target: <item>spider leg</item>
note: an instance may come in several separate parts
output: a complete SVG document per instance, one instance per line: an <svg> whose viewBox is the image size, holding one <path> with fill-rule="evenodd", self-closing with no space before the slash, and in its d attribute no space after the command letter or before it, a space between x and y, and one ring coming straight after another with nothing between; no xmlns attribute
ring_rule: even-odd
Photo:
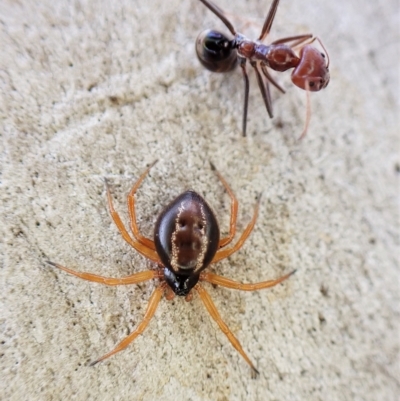
<svg viewBox="0 0 400 401"><path fill-rule="evenodd" d="M220 248L225 246L231 242L236 232L236 225L238 209L238 202L232 190L227 182L216 168L213 163L210 162L212 170L216 173L229 195L231 199L231 206L230 229L229 234L227 237L220 239L218 246Z"/></svg>
<svg viewBox="0 0 400 401"><path fill-rule="evenodd" d="M173 291L171 287L167 286L165 290L165 298L169 301L173 300L174 299L176 294Z"/></svg>
<svg viewBox="0 0 400 401"><path fill-rule="evenodd" d="M124 225L119 215L115 210L112 201L112 197L108 185L107 181L105 180L107 191L107 196L108 204L111 216L113 220L125 241L130 245L138 252L149 259L156 263L161 263L158 255L155 250L150 248L144 244L141 243L137 240L131 238Z"/></svg>
<svg viewBox="0 0 400 401"><path fill-rule="evenodd" d="M251 65L254 69L256 73L257 82L263 98L268 114L270 118L273 118L273 112L272 103L268 81L264 82L264 81L261 74L259 70L256 62L251 62Z"/></svg>
<svg viewBox="0 0 400 401"><path fill-rule="evenodd" d="M227 18L222 10L216 5L210 1L208 0L200 0L203 4L221 20L233 35L236 35L236 31L232 24Z"/></svg>
<svg viewBox="0 0 400 401"><path fill-rule="evenodd" d="M249 80L246 69L246 59L244 58L240 58L239 63L240 61L240 67L242 71L244 82L245 87L244 98L244 104L242 122L242 135L246 137L247 121L248 106L249 92Z"/></svg>
<svg viewBox="0 0 400 401"><path fill-rule="evenodd" d="M279 5L279 0L274 0L270 7L269 11L266 18L259 38L258 39L259 41L263 41L269 33L272 26L273 20L274 20L278 5Z"/></svg>
<svg viewBox="0 0 400 401"><path fill-rule="evenodd" d="M259 196L255 208L253 216L251 220L247 226L237 242L233 247L226 249L222 249L217 251L211 263L215 263L219 261L228 257L240 249L252 231L254 227L258 215L259 207L261 196Z"/></svg>
<svg viewBox="0 0 400 401"><path fill-rule="evenodd" d="M204 281L221 286L227 288L240 290L247 291L254 291L258 290L272 287L276 285L289 278L297 270L295 270L277 279L256 283L241 283L212 273L206 272L202 272L200 275L200 280Z"/></svg>
<svg viewBox="0 0 400 401"><path fill-rule="evenodd" d="M130 223L133 234L137 241L151 249L155 250L155 246L152 240L141 235L138 228L137 223L135 208L135 203L134 196L138 188L139 187L151 168L157 163L157 159L143 172L132 188L127 198L128 208L130 219Z"/></svg>
<svg viewBox="0 0 400 401"><path fill-rule="evenodd" d="M244 351L241 345L237 339L222 319L216 307L208 293L200 284L196 284L195 288L199 294L201 299L209 313L218 325L222 331L227 337L233 346L240 354L250 366L254 375L258 375L259 373L247 355Z"/></svg>
<svg viewBox="0 0 400 401"><path fill-rule="evenodd" d="M167 284L163 283L154 290L154 291L150 298L148 306L143 319L136 329L118 344L113 350L91 363L90 366L92 366L115 354L124 349L144 331L148 325L151 319L154 315L158 305L160 301L166 285Z"/></svg>
<svg viewBox="0 0 400 401"><path fill-rule="evenodd" d="M122 285L134 284L150 280L154 278L162 278L161 274L156 270L150 270L137 273L125 277L119 278L114 278L106 277L85 272L79 272L75 270L71 269L50 261L45 261L52 266L85 280L99 283L111 286Z"/></svg>

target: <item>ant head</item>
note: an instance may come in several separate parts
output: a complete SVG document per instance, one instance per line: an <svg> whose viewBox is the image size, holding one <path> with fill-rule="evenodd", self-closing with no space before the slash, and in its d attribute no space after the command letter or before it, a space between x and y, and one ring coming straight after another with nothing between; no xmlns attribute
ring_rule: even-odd
<svg viewBox="0 0 400 401"><path fill-rule="evenodd" d="M315 92L324 88L328 85L330 78L327 62L324 54L314 47L310 45L305 45L300 51L300 61L298 65L294 70L292 74L292 81L294 84L302 89Z"/></svg>
<svg viewBox="0 0 400 401"><path fill-rule="evenodd" d="M214 30L207 30L200 33L196 41L196 52L199 60L204 67L213 72L227 72L233 70L237 63L237 56L236 51L233 47L234 40L229 40L226 36L219 32Z"/></svg>

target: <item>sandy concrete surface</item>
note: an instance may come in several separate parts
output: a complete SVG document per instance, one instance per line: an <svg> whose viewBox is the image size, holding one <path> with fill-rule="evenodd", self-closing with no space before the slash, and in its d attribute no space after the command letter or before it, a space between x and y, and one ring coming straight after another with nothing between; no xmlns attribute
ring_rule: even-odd
<svg viewBox="0 0 400 401"><path fill-rule="evenodd" d="M275 119L268 118L252 71L247 139L240 136L243 90L240 70L223 76L203 70L195 56L194 42L201 29L224 26L197 0L101 1L0 1L0 179L1 253L0 276L0 400L161 400L222 401L247 400L396 401L399 396L399 139L399 10L397 1L281 1L270 39L310 32L322 38L331 58L331 82L326 90L312 95L312 118L307 138L297 142L305 117L305 92L291 85L290 72L274 74L288 91L284 96L273 90ZM128 349L92 368L87 364L114 348L141 320L155 282L112 288L81 280L44 264L47 259L80 270L117 278L155 267L123 241L107 210L103 177L108 178L118 212L128 222L126 196L138 175L155 159L160 159L136 194L140 230L150 237L156 217L170 200L189 187L203 194L216 213L225 234L229 225L230 200L208 163L212 160L233 188L239 201L238 233L251 218L256 195L263 192L259 218L253 233L240 251L210 269L220 274L246 283L275 278L297 267L297 273L275 289L246 293L206 285L222 316L261 372L257 380L250 379L250 369L209 316L197 295L190 304L177 297L172 303L163 299L147 330ZM256 38L271 1L218 0L220 6L231 13L232 21Z"/></svg>

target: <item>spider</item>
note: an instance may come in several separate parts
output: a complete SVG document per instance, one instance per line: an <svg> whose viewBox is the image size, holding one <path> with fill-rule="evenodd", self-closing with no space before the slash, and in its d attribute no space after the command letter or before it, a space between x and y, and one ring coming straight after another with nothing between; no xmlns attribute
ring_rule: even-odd
<svg viewBox="0 0 400 401"><path fill-rule="evenodd" d="M163 295L170 301L176 295L184 297L187 302L193 299L193 292L197 293L211 316L215 321L234 347L251 367L253 378L259 373L237 339L222 319L210 296L200 282L206 282L228 288L249 291L253 291L275 286L290 277L295 270L277 279L250 284L245 284L205 271L208 266L228 257L240 249L252 231L258 215L260 196L257 201L252 218L236 243L231 248L225 248L235 237L238 206L238 202L227 182L211 163L211 167L222 183L231 198L231 210L229 236L221 238L217 219L207 202L197 193L191 190L184 192L165 207L156 221L153 240L142 235L137 226L134 195L151 168L158 161L154 161L142 174L132 188L127 199L130 222L133 238L129 234L113 205L111 193L107 181L105 181L110 214L125 241L138 252L158 265L157 269L144 271L120 278L105 277L85 272L79 272L47 260L50 265L82 279L111 286L135 284L157 278L159 282L151 296L143 319L136 329L125 338L112 350L91 363L91 367L124 349L146 329Z"/></svg>

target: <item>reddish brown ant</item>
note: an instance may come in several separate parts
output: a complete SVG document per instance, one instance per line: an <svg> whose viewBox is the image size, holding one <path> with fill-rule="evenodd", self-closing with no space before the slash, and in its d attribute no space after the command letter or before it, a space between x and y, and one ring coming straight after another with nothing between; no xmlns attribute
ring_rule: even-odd
<svg viewBox="0 0 400 401"><path fill-rule="evenodd" d="M238 202L230 187L220 173L211 165L231 198L231 211L229 235L221 239L218 222L212 210L203 198L194 191L186 191L166 206L159 216L155 225L153 240L140 234L137 224L135 209L135 193L150 169L156 163L154 162L139 178L129 193L127 200L133 239L128 232L119 215L114 208L110 191L106 181L108 204L111 216L125 241L141 254L158 265L157 269L140 272L121 278L110 278L84 272L79 272L50 261L49 264L81 279L111 286L135 284L157 278L159 283L152 294L143 319L136 329L125 338L111 351L90 364L94 365L124 349L145 330L154 314L163 294L170 301L177 295L183 297L188 301L192 300L194 290L198 293L207 310L234 347L251 367L253 376L259 373L234 335L223 321L207 291L200 283L206 282L232 289L252 291L273 287L291 276L293 271L277 279L251 284L245 284L205 271L208 266L228 257L240 249L252 231L257 218L259 206L259 198L252 218L237 242L230 248L224 249L235 237L238 206Z"/></svg>
<svg viewBox="0 0 400 401"><path fill-rule="evenodd" d="M327 53L320 39L310 34L297 35L277 40L268 45L262 43L269 33L279 4L279 0L273 0L265 21L259 38L255 41L247 39L244 35L238 33L221 9L209 0L199 0L224 23L234 37L230 39L222 33L214 30L206 30L199 35L196 41L196 53L202 65L213 72L227 72L233 70L238 62L243 73L245 89L244 104L242 127L243 137L246 133L249 89L249 81L246 69L247 60L255 70L257 80L269 117L273 118L273 114L269 82L284 94L284 90L270 74L268 68L281 72L294 68L291 77L293 83L300 88L307 91L307 115L305 125L300 140L306 134L310 118L309 91L318 91L326 87L329 82L329 55L325 60L325 55L310 45L315 41L319 42L323 49ZM299 56L294 52L299 48Z"/></svg>

